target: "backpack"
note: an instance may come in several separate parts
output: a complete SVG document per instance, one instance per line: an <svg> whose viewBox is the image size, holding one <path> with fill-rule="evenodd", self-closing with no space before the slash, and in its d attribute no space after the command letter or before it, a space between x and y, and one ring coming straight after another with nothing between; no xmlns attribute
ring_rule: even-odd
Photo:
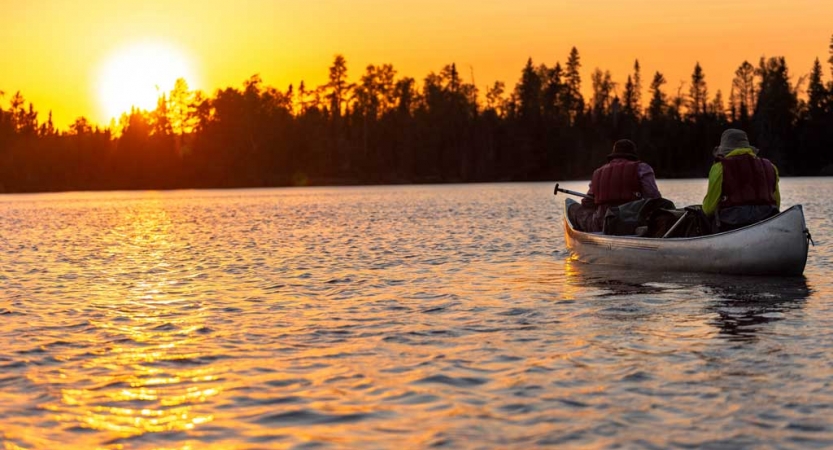
<svg viewBox="0 0 833 450"><path fill-rule="evenodd" d="M674 210L675 206L670 200L662 198L655 198L653 199L643 199L630 202L617 206L609 207L604 217L603 234L610 235L637 235L637 228L644 227L648 227L650 218L656 210Z"/></svg>
<svg viewBox="0 0 833 450"><path fill-rule="evenodd" d="M673 231L668 237L692 237L708 235L714 232L712 222L703 212L700 205L688 206L683 209L661 209L654 211L649 219L646 236L661 238L682 218L682 221Z"/></svg>

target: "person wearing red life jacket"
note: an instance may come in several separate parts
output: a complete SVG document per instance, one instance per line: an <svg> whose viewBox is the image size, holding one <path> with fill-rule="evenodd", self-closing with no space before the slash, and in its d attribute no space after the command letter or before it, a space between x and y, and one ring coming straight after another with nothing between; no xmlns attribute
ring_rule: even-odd
<svg viewBox="0 0 833 450"><path fill-rule="evenodd" d="M604 223L604 218L608 208L641 199L662 198L656 183L654 172L650 165L639 160L636 144L627 138L615 142L612 153L607 156L608 162L594 171L587 194L593 198L584 198L580 204L572 205L568 212L572 223L581 231L595 232L602 231Z"/></svg>
<svg viewBox="0 0 833 450"><path fill-rule="evenodd" d="M744 131L737 129L727 129L722 134L719 146L715 147L713 154L716 160L710 168L708 189L702 205L703 212L711 219L719 231L727 231L755 223L777 214L780 208L779 174L776 166L766 159L758 156L758 149L750 145L747 135Z"/></svg>

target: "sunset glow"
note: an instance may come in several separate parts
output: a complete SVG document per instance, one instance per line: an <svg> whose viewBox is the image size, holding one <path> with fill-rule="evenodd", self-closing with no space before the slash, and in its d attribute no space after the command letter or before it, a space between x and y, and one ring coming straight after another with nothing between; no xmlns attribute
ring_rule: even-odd
<svg viewBox="0 0 833 450"><path fill-rule="evenodd" d="M818 0L739 2L662 2L651 0L602 0L591 2L491 1L476 8L466 2L451 3L434 0L385 3L371 0L308 2L145 0L62 2L35 0L5 4L0 19L0 43L6 63L0 65L0 88L7 98L19 89L44 114L51 110L58 126L65 126L81 115L106 125L114 111L136 101L146 105L155 92L154 82L127 90L145 90L137 98L109 99L103 108L101 91L120 87L99 87L102 63L121 58L135 42L161 42L174 53L175 64L197 72L199 83L188 78L189 86L209 92L236 85L258 73L266 84L284 89L303 80L309 89L326 83L327 69L335 54L343 54L348 61L350 81L356 81L368 64L392 64L399 75L412 77L420 84L426 75L454 61L482 92L497 80L513 87L527 58L538 64L563 63L573 45L581 52L584 96L591 94L590 77L595 68L610 70L620 92L638 57L646 77L661 70L672 92L689 79L696 62L702 65L711 95L720 89L727 98L735 69L746 59L755 65L761 56L785 56L794 80L810 71L814 58L827 59L833 13L833 2ZM135 63L123 62L121 71ZM649 79L642 86L647 93Z"/></svg>
<svg viewBox="0 0 833 450"><path fill-rule="evenodd" d="M195 76L187 57L172 46L159 43L143 43L120 49L103 64L98 83L98 100L106 118L115 118L134 107L145 110L155 109L159 95L171 91L177 78L183 78L192 83Z"/></svg>

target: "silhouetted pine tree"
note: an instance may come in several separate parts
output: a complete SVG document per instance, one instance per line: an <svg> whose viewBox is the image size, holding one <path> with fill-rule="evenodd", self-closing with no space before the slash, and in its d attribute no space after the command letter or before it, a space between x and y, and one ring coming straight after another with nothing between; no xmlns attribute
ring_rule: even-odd
<svg viewBox="0 0 833 450"><path fill-rule="evenodd" d="M748 129L750 125L751 111L754 111L757 94L755 84L755 69L748 61L744 61L735 72L735 76L732 83L736 101L733 107L736 111L736 118L733 118L733 125L739 128Z"/></svg>
<svg viewBox="0 0 833 450"><path fill-rule="evenodd" d="M707 111L708 91L704 73L698 61L691 76L691 84L689 92L688 112L690 118L696 121L701 120Z"/></svg>
<svg viewBox="0 0 833 450"><path fill-rule="evenodd" d="M753 118L753 133L751 137L772 161L789 172L792 168L793 161L790 157L790 150L794 144L794 123L797 113L798 102L797 96L790 83L788 70L785 59L781 57L775 57L767 59L761 57L757 73L760 80L759 87L759 93Z"/></svg>

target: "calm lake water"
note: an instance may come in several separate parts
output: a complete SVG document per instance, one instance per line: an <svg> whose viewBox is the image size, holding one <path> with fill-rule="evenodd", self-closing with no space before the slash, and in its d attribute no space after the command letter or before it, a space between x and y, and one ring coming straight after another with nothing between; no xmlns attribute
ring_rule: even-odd
<svg viewBox="0 0 833 450"><path fill-rule="evenodd" d="M776 279L634 272L568 262L561 228L563 197L552 197L553 183L203 191L74 193L0 196L0 441L8 448L529 448L560 445L587 448L820 448L833 446L833 270L829 243L833 225L833 179L782 179L783 206L802 203L814 239L804 279ZM706 180L659 180L661 192L680 206L701 202ZM586 181L562 186L585 191Z"/></svg>

